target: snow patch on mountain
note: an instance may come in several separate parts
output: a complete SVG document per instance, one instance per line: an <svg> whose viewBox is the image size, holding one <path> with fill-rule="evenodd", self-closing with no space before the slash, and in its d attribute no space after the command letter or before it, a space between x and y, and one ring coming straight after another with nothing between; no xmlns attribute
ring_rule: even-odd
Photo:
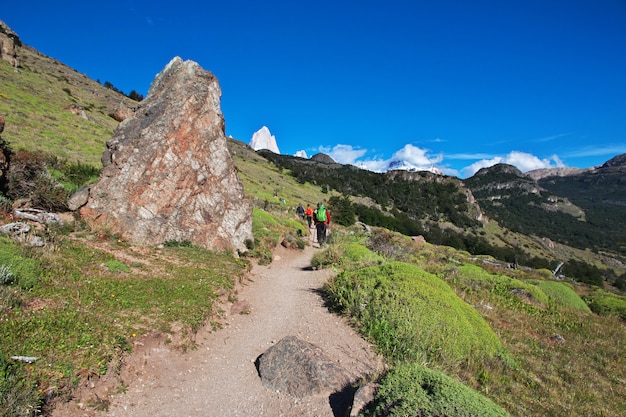
<svg viewBox="0 0 626 417"><path fill-rule="evenodd" d="M422 171L427 171L439 175L443 175L442 171L433 165L429 167L419 166L412 164L408 161L404 160L394 160L389 163L385 171L400 170L404 170L413 172Z"/></svg>
<svg viewBox="0 0 626 417"><path fill-rule="evenodd" d="M279 148L278 148L275 136L271 134L269 129L265 126L254 133L249 144L249 146L255 150L267 149L277 154L280 154Z"/></svg>

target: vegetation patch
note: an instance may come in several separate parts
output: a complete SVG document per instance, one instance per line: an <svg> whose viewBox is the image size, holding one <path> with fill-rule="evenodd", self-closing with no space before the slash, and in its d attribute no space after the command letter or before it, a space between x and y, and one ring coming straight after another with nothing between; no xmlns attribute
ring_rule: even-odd
<svg viewBox="0 0 626 417"><path fill-rule="evenodd" d="M560 306L571 309L578 310L589 313L591 312L590 308L582 299L571 287L569 284L562 282L543 280L529 280L528 282L539 287L547 296Z"/></svg>
<svg viewBox="0 0 626 417"><path fill-rule="evenodd" d="M233 293L235 281L243 276L248 267L248 262L222 253L216 253L196 247L175 246L152 250L149 255L139 256L121 241L97 241L100 248L56 235L54 250L25 248L5 238L0 239L0 262L11 266L17 278L17 284L0 286L0 305L3 321L0 327L0 415L11 415L8 410L38 410L46 399L68 394L83 379L105 374L112 360L130 350L133 340L151 332L169 333L177 339L176 346L183 350L194 348L194 333L208 320L219 321L219 313L215 303L219 295ZM29 364L10 362L10 356L22 356L39 358ZM133 275L128 266L115 258L111 253L124 253L124 259L132 259Z"/></svg>
<svg viewBox="0 0 626 417"><path fill-rule="evenodd" d="M38 282L42 273L42 265L39 259L39 255L36 250L18 245L9 238L0 236L0 265L4 266L6 284L17 284L22 290L27 290L35 286Z"/></svg>
<svg viewBox="0 0 626 417"><path fill-rule="evenodd" d="M352 271L344 271L327 283L325 289L332 305L355 320L363 333L376 344L381 353L395 362L411 361L445 363L451 364L496 357L503 349L496 335L478 313L455 294L447 284L435 276L413 265L399 262L391 262L386 264Z"/></svg>
<svg viewBox="0 0 626 417"><path fill-rule="evenodd" d="M626 297L622 296L600 289L597 289L584 299L594 313L605 316L610 315L614 315L619 317L624 320L626 320Z"/></svg>
<svg viewBox="0 0 626 417"><path fill-rule="evenodd" d="M508 299L520 308L526 308L530 305L545 308L549 302L548 298L541 288L523 281L503 275L496 274L492 274L479 266L471 264L465 264L456 268L456 273L451 275L454 286L461 289L466 292L471 292L479 289L490 292Z"/></svg>
<svg viewBox="0 0 626 417"><path fill-rule="evenodd" d="M414 363L395 366L381 381L373 402L359 415L365 417L393 416L402 417L414 416L433 417L505 417L509 415L506 411L489 399L441 372L435 371L418 364Z"/></svg>

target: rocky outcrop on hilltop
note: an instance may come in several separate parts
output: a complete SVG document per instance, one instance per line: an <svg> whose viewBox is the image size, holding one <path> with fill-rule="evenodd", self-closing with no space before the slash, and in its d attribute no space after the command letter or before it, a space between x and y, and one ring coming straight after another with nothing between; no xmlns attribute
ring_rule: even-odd
<svg viewBox="0 0 626 417"><path fill-rule="evenodd" d="M328 155L323 153L320 153L313 155L310 159L314 161L323 163L328 164L335 164L336 162Z"/></svg>
<svg viewBox="0 0 626 417"><path fill-rule="evenodd" d="M4 22L0 20L0 59L4 60L10 63L12 66L17 67L18 65L18 48L22 45L19 36L8 27Z"/></svg>
<svg viewBox="0 0 626 417"><path fill-rule="evenodd" d="M519 169L512 165L506 164L497 164L486 168L482 168L471 177L463 181L472 191L476 195L481 192L496 193L500 190L512 190L517 189L524 193L540 195L541 189L535 180L521 172Z"/></svg>
<svg viewBox="0 0 626 417"><path fill-rule="evenodd" d="M561 167L557 168L544 168L533 170L526 172L526 175L536 181L538 181L544 178L553 177L563 177L576 175L593 170L593 168L587 168L585 169L569 167Z"/></svg>
<svg viewBox="0 0 626 417"><path fill-rule="evenodd" d="M621 171L626 171L626 154L622 154L616 156L603 164L600 168L602 169L611 168L615 168L623 170Z"/></svg>
<svg viewBox="0 0 626 417"><path fill-rule="evenodd" d="M220 107L221 88L215 76L195 63L176 57L155 78L146 99L142 101L134 114L120 123L113 137L107 141L107 148L102 157L103 169L99 181L91 187L87 204L79 211L90 226L107 230L135 244L156 245L169 241L187 241L205 248L219 250L245 250L245 240L252 239L251 226L251 203L244 198L243 189L227 147L227 142L224 131L224 119Z"/></svg>

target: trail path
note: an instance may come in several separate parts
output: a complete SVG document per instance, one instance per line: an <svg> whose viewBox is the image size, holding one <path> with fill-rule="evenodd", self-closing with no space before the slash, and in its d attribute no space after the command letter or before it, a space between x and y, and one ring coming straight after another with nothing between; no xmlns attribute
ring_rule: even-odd
<svg viewBox="0 0 626 417"><path fill-rule="evenodd" d="M380 365L370 346L347 324L346 320L329 312L319 292L323 283L333 272L328 270L315 271L309 268L311 256L316 249L308 245L304 251L289 250L279 247L270 266L254 266L249 281L239 291L239 300L248 302L251 314L227 314L223 328L217 331L202 328L197 337L197 349L187 353L173 351L160 341L138 345L132 357L123 368L122 377L127 385L125 393L113 395L107 412L99 412L93 415L117 417L227 416L306 416L335 417L345 412L329 401L329 396L313 396L298 400L286 394L273 391L262 385L254 361L271 346L285 336L292 335L317 345L330 357L351 373L354 379L373 373ZM55 417L84 415L88 407L81 403L83 414L72 412L71 406L59 407L55 412Z"/></svg>

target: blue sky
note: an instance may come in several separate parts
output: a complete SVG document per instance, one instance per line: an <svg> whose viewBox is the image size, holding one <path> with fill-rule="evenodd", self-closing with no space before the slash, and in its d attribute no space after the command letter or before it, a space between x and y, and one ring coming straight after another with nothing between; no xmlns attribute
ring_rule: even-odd
<svg viewBox="0 0 626 417"><path fill-rule="evenodd" d="M227 134L248 143L254 132L267 125L284 155L303 150L310 156L323 150L337 161L380 171L390 160L401 157L424 169L435 166L447 174L465 178L481 167L498 162L512 163L523 171L541 167L589 167L626 152L626 0L467 0L241 1L115 1L63 1L11 1L0 8L0 19L18 34L23 42L102 83L107 81L128 94L133 89L146 96L156 74L175 56L195 61L216 75L220 83Z"/></svg>

